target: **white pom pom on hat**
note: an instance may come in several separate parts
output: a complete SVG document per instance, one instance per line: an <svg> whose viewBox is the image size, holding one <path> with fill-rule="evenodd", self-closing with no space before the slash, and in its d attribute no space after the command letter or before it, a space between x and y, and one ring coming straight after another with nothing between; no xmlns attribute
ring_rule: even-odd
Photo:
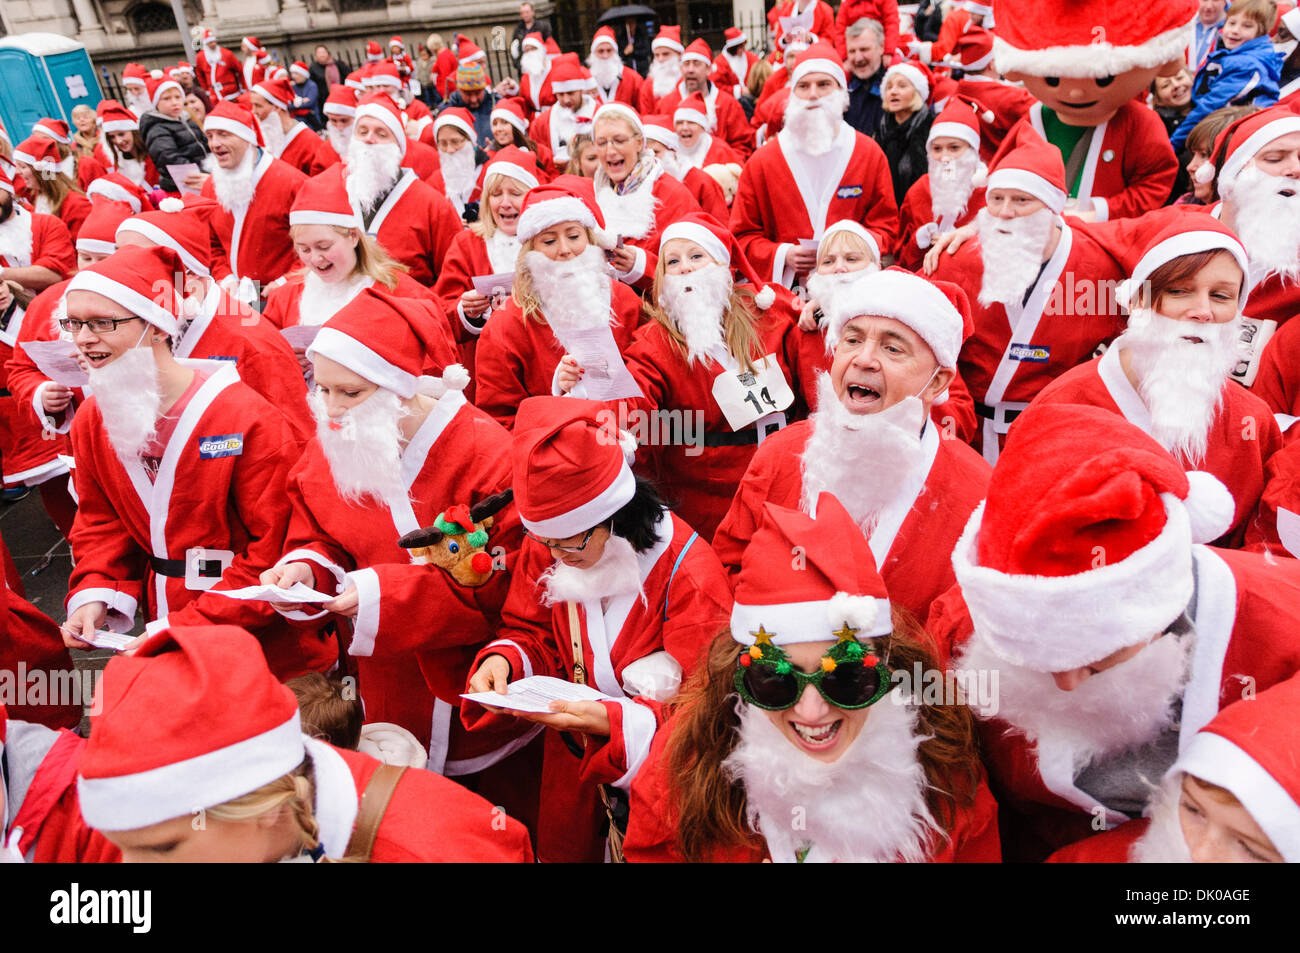
<svg viewBox="0 0 1300 953"><path fill-rule="evenodd" d="M1193 542L1208 543L1221 537L1232 527L1236 506L1234 498L1224 483L1207 471L1188 471L1186 475L1189 483L1189 490L1184 502L1190 522Z"/></svg>

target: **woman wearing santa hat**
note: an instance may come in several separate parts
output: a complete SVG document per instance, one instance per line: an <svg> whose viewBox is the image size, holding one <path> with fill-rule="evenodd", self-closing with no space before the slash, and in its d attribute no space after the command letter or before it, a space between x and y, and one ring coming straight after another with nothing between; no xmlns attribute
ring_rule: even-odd
<svg viewBox="0 0 1300 953"><path fill-rule="evenodd" d="M81 811L86 824L113 841L127 862L251 862L353 860L368 862L452 861L523 862L533 860L526 831L516 820L501 817L488 801L430 772L386 768L369 756L336 747L303 734L296 696L269 671L249 633L235 626L172 626L144 644L136 655L115 658L99 690L100 710L76 768Z"/></svg>
<svg viewBox="0 0 1300 953"><path fill-rule="evenodd" d="M91 204L77 184L61 169L57 145L54 140L42 135L33 135L16 147L13 156L16 166L29 188L35 212L51 215L63 220L74 243L81 226L91 209Z"/></svg>
<svg viewBox="0 0 1300 953"><path fill-rule="evenodd" d="M616 851L627 791L647 753L657 725L658 704L673 696L725 622L732 603L723 568L707 543L661 501L652 483L633 477L630 461L631 436L619 433L608 408L598 402L539 396L523 401L516 422L512 451L516 505L528 537L522 545L497 638L478 652L469 691L506 693L508 683L532 675L545 675L592 685L609 699L555 705L549 714L521 715L518 719L467 703L462 712L466 724L477 731L500 723L533 722L558 730L546 733L537 851L543 861L600 861L609 824L618 817L618 831L611 831L611 852Z"/></svg>
<svg viewBox="0 0 1300 953"><path fill-rule="evenodd" d="M642 123L636 112L620 102L604 104L597 110L592 122L592 134L600 164L595 179L595 192L609 232L623 240L609 257L617 278L643 290L648 289L654 274L660 233L665 226L699 209L686 188L665 171L652 151L647 148Z"/></svg>
<svg viewBox="0 0 1300 953"><path fill-rule="evenodd" d="M724 225L697 211L666 227L661 234L650 315L655 319L640 329L627 353L627 364L645 397L629 403L659 421L683 421L681 433L647 434L644 467L687 522L709 540L726 512L752 455L763 438L785 426L797 411L796 398L805 388L795 373L798 339L789 298L775 309L776 293L761 284ZM558 389L567 392L583 378L584 370L573 356L566 353L558 373ZM735 287L733 269L749 282L748 287ZM683 428L686 420L700 421L693 435Z"/></svg>
<svg viewBox="0 0 1300 953"><path fill-rule="evenodd" d="M435 291L448 315L456 314L452 324L461 348L461 361L469 369L472 381L476 376L475 357L478 337L492 312L504 306L508 293L503 292L490 298L474 288L474 278L515 272L520 251L517 229L527 192L540 184L535 155L509 145L497 151L484 168L483 192L477 220L456 236L444 260ZM471 389L466 395L472 402L475 398Z"/></svg>
<svg viewBox="0 0 1300 953"><path fill-rule="evenodd" d="M512 146L524 151L532 153L539 168L549 168L552 164L551 150L546 146L538 144L528 135L529 123L525 116L523 107L518 99L506 99L500 101L494 106L490 115L492 132L495 148L489 152L489 157L494 156L502 149Z"/></svg>
<svg viewBox="0 0 1300 953"><path fill-rule="evenodd" d="M174 195L179 194L180 183L173 182L167 167L171 165L196 164L202 166L210 151L203 130L184 113L184 92L178 81L170 79L150 80L150 100L152 108L141 117L139 128L150 158L158 171L160 188ZM192 188L203 183L197 180L186 183Z"/></svg>
<svg viewBox="0 0 1300 953"><path fill-rule="evenodd" d="M909 188L923 175L927 165L926 159L929 129L934 120L934 113L928 104L931 90L931 75L921 63L911 61L893 64L886 72L882 87L882 107L884 111L874 135L888 159L896 202L901 204Z"/></svg>
<svg viewBox="0 0 1300 953"><path fill-rule="evenodd" d="M593 193L591 180L565 175L527 192L514 234L520 245L511 298L490 317L481 334L476 354L477 404L510 429L521 400L528 396L552 394L559 360L572 349L564 342L607 334L606 346L622 353L629 346L641 318L641 299L629 286L610 277L604 250L614 243Z"/></svg>
<svg viewBox="0 0 1300 953"><path fill-rule="evenodd" d="M94 148L94 156L109 170L118 172L138 185L151 189L159 185L159 174L148 151L136 116L115 100L102 100L97 110L101 136Z"/></svg>
<svg viewBox="0 0 1300 953"><path fill-rule="evenodd" d="M1000 858L996 805L983 777L970 710L957 698L922 698L922 685L938 675L940 663L927 634L908 613L893 608L865 537L835 497L822 494L813 517L768 503L744 554L729 631L714 640L708 656L684 686L633 785L629 826L624 846L629 861L920 862L997 862Z"/></svg>
<svg viewBox="0 0 1300 953"><path fill-rule="evenodd" d="M486 160L486 153L476 145L473 116L464 107L454 107L441 111L433 123L433 134L439 152L440 168L430 183L450 200L458 215L470 222L474 219L472 211L467 214L467 207L477 207L481 167Z"/></svg>
<svg viewBox="0 0 1300 953"><path fill-rule="evenodd" d="M664 115L648 115L641 117L647 146L655 155L666 171L684 185L702 211L721 222L729 220L728 198L718 180L696 167L681 161L678 154L680 141L675 130L672 117ZM727 170L739 175L740 165L736 164Z"/></svg>

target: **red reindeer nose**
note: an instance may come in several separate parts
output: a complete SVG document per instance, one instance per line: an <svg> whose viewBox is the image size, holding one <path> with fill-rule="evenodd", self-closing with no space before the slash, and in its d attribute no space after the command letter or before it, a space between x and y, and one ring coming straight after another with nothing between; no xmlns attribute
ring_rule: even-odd
<svg viewBox="0 0 1300 953"><path fill-rule="evenodd" d="M474 572L481 575L489 574L492 570L493 566L491 556L484 552L479 552L472 556L470 562L471 567Z"/></svg>

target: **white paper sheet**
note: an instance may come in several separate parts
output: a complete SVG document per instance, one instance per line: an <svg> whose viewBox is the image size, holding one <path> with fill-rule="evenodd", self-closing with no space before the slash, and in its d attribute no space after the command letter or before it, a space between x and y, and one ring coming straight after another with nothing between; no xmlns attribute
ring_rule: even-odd
<svg viewBox="0 0 1300 953"><path fill-rule="evenodd" d="M507 687L507 694L502 695L492 691L461 694L462 698L484 705L509 710L534 713L546 713L550 712L549 703L554 700L571 701L615 700L611 697L591 687L548 676L532 676L510 683Z"/></svg>
<svg viewBox="0 0 1300 953"><path fill-rule="evenodd" d="M77 349L72 342L61 340L49 341L24 341L20 343L43 374L55 383L68 387L85 387L89 382L88 374L77 361Z"/></svg>
<svg viewBox="0 0 1300 953"><path fill-rule="evenodd" d="M335 596L318 592L299 582L288 588L271 585L259 585L230 590L212 589L211 593L243 601L260 601L294 603L317 603L331 601Z"/></svg>
<svg viewBox="0 0 1300 953"><path fill-rule="evenodd" d="M573 392L573 396L600 401L642 397L643 393L624 363L611 330L608 326L566 333L564 344L583 370L583 374Z"/></svg>
<svg viewBox="0 0 1300 953"><path fill-rule="evenodd" d="M506 296L511 293L514 281L514 272L505 272L488 275L476 276L472 278L474 290L485 297L491 298L498 295Z"/></svg>
<svg viewBox="0 0 1300 953"><path fill-rule="evenodd" d="M182 194L200 195L200 189L190 187L185 185L185 179L190 175L200 171L199 165L194 163L180 163L176 164L167 164L167 170L177 189Z"/></svg>
<svg viewBox="0 0 1300 953"><path fill-rule="evenodd" d="M119 652L139 636L96 629L92 639L81 639L89 644L99 648L106 648Z"/></svg>
<svg viewBox="0 0 1300 953"><path fill-rule="evenodd" d="M287 327L281 330L281 334L288 341L295 351L305 351L310 346L323 325L309 325L299 324Z"/></svg>

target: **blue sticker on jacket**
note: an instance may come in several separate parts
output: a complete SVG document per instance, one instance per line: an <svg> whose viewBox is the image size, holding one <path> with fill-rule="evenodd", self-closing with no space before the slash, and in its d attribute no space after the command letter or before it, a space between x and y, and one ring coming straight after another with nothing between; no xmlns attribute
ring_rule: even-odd
<svg viewBox="0 0 1300 953"><path fill-rule="evenodd" d="M863 189L861 185L847 185L838 188L836 194L837 198L844 199L855 198L860 197L863 193Z"/></svg>
<svg viewBox="0 0 1300 953"><path fill-rule="evenodd" d="M1010 347L1009 352L1010 359L1021 362L1040 363L1047 363L1050 359L1050 346L1015 343L1013 342Z"/></svg>
<svg viewBox="0 0 1300 953"><path fill-rule="evenodd" d="M199 453L200 459L212 459L224 457L241 455L244 447L244 433L210 436L199 438Z"/></svg>

